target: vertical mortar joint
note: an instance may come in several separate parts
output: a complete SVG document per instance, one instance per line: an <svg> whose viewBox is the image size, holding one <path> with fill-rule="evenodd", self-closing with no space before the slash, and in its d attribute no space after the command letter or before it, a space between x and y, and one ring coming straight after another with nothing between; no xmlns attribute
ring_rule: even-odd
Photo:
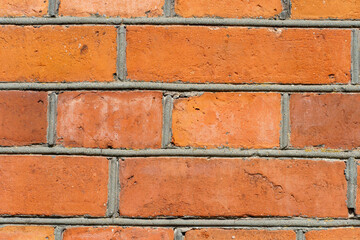
<svg viewBox="0 0 360 240"><path fill-rule="evenodd" d="M357 164L355 158L352 157L347 160L346 165L345 173L345 177L347 181L347 206L349 211L349 215L351 215L351 216L355 214L356 205L356 201L357 181Z"/></svg>
<svg viewBox="0 0 360 240"><path fill-rule="evenodd" d="M175 0L165 0L163 9L164 13L164 16L167 17L174 17L175 15Z"/></svg>
<svg viewBox="0 0 360 240"><path fill-rule="evenodd" d="M281 112L282 120L281 118L280 146L281 149L286 149L289 145L289 136L290 132L289 127L289 94L287 93L283 93L281 97Z"/></svg>
<svg viewBox="0 0 360 240"><path fill-rule="evenodd" d="M176 228L174 231L174 240L184 240L185 236L185 232L184 234L183 230Z"/></svg>
<svg viewBox="0 0 360 240"><path fill-rule="evenodd" d="M48 16L51 17L56 17L58 14L58 10L60 2L57 0L49 0L48 5Z"/></svg>
<svg viewBox="0 0 360 240"><path fill-rule="evenodd" d="M57 93L55 92L50 92L48 95L48 111L47 116L48 120L47 137L47 142L49 147L52 147L56 145L56 134L57 114Z"/></svg>
<svg viewBox="0 0 360 240"><path fill-rule="evenodd" d="M64 238L62 237L63 235L64 228L62 227L56 226L54 230L54 239L57 240L61 240Z"/></svg>
<svg viewBox="0 0 360 240"><path fill-rule="evenodd" d="M354 29L352 30L351 50L351 84L358 84L359 82L359 39L359 31L358 29Z"/></svg>
<svg viewBox="0 0 360 240"><path fill-rule="evenodd" d="M108 196L107 207L106 216L109 217L117 217L119 212L119 163L117 158L109 158L109 170L108 191Z"/></svg>
<svg viewBox="0 0 360 240"><path fill-rule="evenodd" d="M283 20L290 18L291 14L291 0L281 0L282 7L283 9L279 16L280 19Z"/></svg>
<svg viewBox="0 0 360 240"><path fill-rule="evenodd" d="M117 37L117 53L118 51L117 58L117 78L122 81L126 81L127 74L126 61L126 48L127 44L126 39L126 26L122 25L118 28Z"/></svg>
<svg viewBox="0 0 360 240"><path fill-rule="evenodd" d="M162 148L166 148L170 145L172 136L172 128L171 130L172 122L172 115L173 103L173 99L171 95L165 95L163 98L163 118L162 137Z"/></svg>
<svg viewBox="0 0 360 240"><path fill-rule="evenodd" d="M296 240L305 240L305 235L303 230L300 230L296 231Z"/></svg>

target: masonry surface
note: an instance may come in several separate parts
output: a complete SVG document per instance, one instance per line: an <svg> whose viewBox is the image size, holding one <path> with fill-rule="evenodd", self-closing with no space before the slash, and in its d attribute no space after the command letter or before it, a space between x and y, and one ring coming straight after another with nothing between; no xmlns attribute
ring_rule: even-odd
<svg viewBox="0 0 360 240"><path fill-rule="evenodd" d="M217 2L202 0L103 0L38 0L20 1L0 0L0 240L110 240L131 239L176 240L234 239L251 240L323 240L360 239L360 190L360 121L359 46L360 6L356 1L324 0L226 0Z"/></svg>

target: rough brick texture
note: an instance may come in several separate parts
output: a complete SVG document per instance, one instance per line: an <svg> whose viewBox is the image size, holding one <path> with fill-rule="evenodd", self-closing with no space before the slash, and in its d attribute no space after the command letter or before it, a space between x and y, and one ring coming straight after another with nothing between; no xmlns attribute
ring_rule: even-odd
<svg viewBox="0 0 360 240"><path fill-rule="evenodd" d="M117 148L161 148L162 112L162 96L161 92L67 92L59 95L58 102L58 116L57 123L58 143L65 146L76 147Z"/></svg>
<svg viewBox="0 0 360 240"><path fill-rule="evenodd" d="M111 26L44 26L35 28L31 26L22 27L14 26L0 26L0 54L7 57L0 58L0 82L70 82L93 81L113 81L113 75L116 71L116 28Z"/></svg>
<svg viewBox="0 0 360 240"><path fill-rule="evenodd" d="M256 17L269 18L274 17L282 12L282 8L281 1L277 0L257 0L253 1L241 0L239 1L235 0L215 1L197 0L199 1L189 0L175 0L175 10L176 14L185 17L213 17L236 18Z"/></svg>
<svg viewBox="0 0 360 240"><path fill-rule="evenodd" d="M22 16L37 16L35 17L43 16L47 14L48 6L48 1L46 0L26 0L28 1L20 0L0 0L0 17Z"/></svg>
<svg viewBox="0 0 360 240"><path fill-rule="evenodd" d="M63 240L87 240L91 239L112 240L123 239L128 240L126 239L151 240L173 240L174 238L173 229L155 228L156 229L145 228L133 227L127 228L115 227L97 228L93 227L83 228L71 228L65 231L63 236Z"/></svg>
<svg viewBox="0 0 360 240"><path fill-rule="evenodd" d="M199 230L191 230L185 233L185 240L196 240L219 239L227 239L232 240L230 239L245 240L296 240L296 233L290 230L288 231L278 231L256 230L236 230L214 229L203 229Z"/></svg>
<svg viewBox="0 0 360 240"><path fill-rule="evenodd" d="M175 100L174 105L172 122L173 138L173 143L177 146L207 147L211 148L220 147L245 148L271 148L279 146L279 141L281 114L281 98L280 94L272 93L205 93L204 95Z"/></svg>
<svg viewBox="0 0 360 240"><path fill-rule="evenodd" d="M202 83L206 82L223 83L290 83L315 84L348 83L350 79L351 59L351 34L350 30L304 29L240 28L228 27L196 27L174 26L165 27L143 26L129 26L127 33L127 62L128 78L132 80L173 82L177 81Z"/></svg>
<svg viewBox="0 0 360 240"><path fill-rule="evenodd" d="M163 12L162 8L164 4L164 0L148 0L144 1L140 0L106 0L102 1L96 0L82 0L78 1L70 0L61 0L59 10L59 15L80 16L88 16L95 15L110 16L133 17L156 17L161 16Z"/></svg>
<svg viewBox="0 0 360 240"><path fill-rule="evenodd" d="M0 93L0 146L16 146L46 143L47 123L47 108L48 106L47 93L45 92L17 91L4 91Z"/></svg>
<svg viewBox="0 0 360 240"><path fill-rule="evenodd" d="M4 227L0 227L0 239L3 240L55 240L54 235L54 229L53 227L41 226L6 226Z"/></svg>
<svg viewBox="0 0 360 240"><path fill-rule="evenodd" d="M291 18L296 19L360 19L360 6L358 1L356 0L345 1L337 0L326 1L322 0L291 0L292 7L292 11Z"/></svg>
<svg viewBox="0 0 360 240"><path fill-rule="evenodd" d="M348 212L346 206L346 183L344 174L345 162L312 161L308 160L250 159L252 160L234 159L175 158L136 158L123 160L120 165L120 182L121 186L120 201L120 214L124 216L141 217L170 216L197 216L208 217L231 216L297 216L320 217L348 217Z"/></svg>
<svg viewBox="0 0 360 240"><path fill-rule="evenodd" d="M320 230L318 230L310 231L305 234L306 240L338 240L342 239L347 240L353 240L360 239L360 229L356 228L357 229L351 228L343 228L341 229Z"/></svg>
<svg viewBox="0 0 360 240"><path fill-rule="evenodd" d="M0 214L17 215L79 215L104 216L106 211L108 178L108 159L99 157L31 156L0 156L0 157L0 200Z"/></svg>
<svg viewBox="0 0 360 240"><path fill-rule="evenodd" d="M296 148L313 147L321 147L339 149L351 149L359 147L360 135L360 127L359 123L360 113L360 94L341 94L336 93L332 94L291 94L290 103L291 145Z"/></svg>

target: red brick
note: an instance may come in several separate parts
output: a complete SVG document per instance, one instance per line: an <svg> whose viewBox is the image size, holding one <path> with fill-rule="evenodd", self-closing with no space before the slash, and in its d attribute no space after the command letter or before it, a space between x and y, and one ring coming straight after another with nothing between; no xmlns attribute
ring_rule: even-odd
<svg viewBox="0 0 360 240"><path fill-rule="evenodd" d="M128 26L127 31L127 66L128 78L132 80L172 82L178 81L200 83L208 82L219 83L280 83L317 84L346 83L350 82L351 56L351 31L334 29L288 29L223 27L147 26Z"/></svg>
<svg viewBox="0 0 360 240"><path fill-rule="evenodd" d="M75 147L112 148L161 148L162 112L162 92L67 92L59 95L58 102L58 117L57 123L58 143L67 146Z"/></svg>
<svg viewBox="0 0 360 240"><path fill-rule="evenodd" d="M132 227L128 228L114 227L105 227L101 228L91 227L83 227L81 228L70 228L65 231L63 235L63 240L84 240L94 239L108 240L123 239L154 240L173 240L174 238L173 229L155 228L148 228Z"/></svg>
<svg viewBox="0 0 360 240"><path fill-rule="evenodd" d="M292 7L291 14L291 18L296 19L360 19L360 6L357 0L344 1L338 0L324 1L326 0L291 0Z"/></svg>
<svg viewBox="0 0 360 240"><path fill-rule="evenodd" d="M360 135L360 127L359 123L360 113L360 94L336 94L295 94L291 95L290 102L291 146L299 148L310 147L320 147L340 149L351 149L359 147Z"/></svg>
<svg viewBox="0 0 360 240"><path fill-rule="evenodd" d="M156 17L161 16L163 12L162 8L164 4L164 0L148 0L144 1L140 0L105 0L101 1L95 0L61 0L59 8L59 15L84 16L91 16L96 14L106 16L136 17Z"/></svg>
<svg viewBox="0 0 360 240"><path fill-rule="evenodd" d="M107 197L108 173L108 159L97 157L34 156L0 156L0 214L15 215L80 215L105 216Z"/></svg>
<svg viewBox="0 0 360 240"><path fill-rule="evenodd" d="M20 0L0 0L0 16L2 17L17 16L42 16L47 14L48 2L47 0L26 0L28 1Z"/></svg>
<svg viewBox="0 0 360 240"><path fill-rule="evenodd" d="M121 187L120 200L120 212L121 216L142 217L169 216L233 217L256 216L297 216L320 217L348 217L346 202L346 190L347 186L344 174L345 163L341 161L334 162L317 160L249 159L238 159L172 158L135 158L133 159L126 159L120 163L120 183Z"/></svg>
<svg viewBox="0 0 360 240"><path fill-rule="evenodd" d="M242 148L271 148L279 146L280 125L281 117L281 98L280 94L274 93L206 93L200 96L174 100L173 118L172 119L173 143L178 146L206 147L211 148L221 147Z"/></svg>
<svg viewBox="0 0 360 240"><path fill-rule="evenodd" d="M339 229L335 229L323 230L315 231L317 230L307 232L305 235L306 236L306 240L350 240L356 240L360 239L360 229L356 228L343 228Z"/></svg>
<svg viewBox="0 0 360 240"><path fill-rule="evenodd" d="M116 48L116 28L108 26L44 26L35 28L31 26L24 27L16 26L2 26L0 29L0 54L7 57L0 58L0 81L12 82L16 81L23 82L70 82L93 81L113 81L113 75L116 71L116 59L117 53Z"/></svg>
<svg viewBox="0 0 360 240"><path fill-rule="evenodd" d="M40 226L6 226L4 227L0 227L0 239L3 240L55 240L54 235L54 228L52 227Z"/></svg>
<svg viewBox="0 0 360 240"><path fill-rule="evenodd" d="M203 229L199 230L191 230L185 233L185 240L195 240L218 239L226 239L233 240L231 239L242 240L296 240L296 236L295 232L290 230L288 231L278 230L280 231L256 230L240 230L218 229Z"/></svg>
<svg viewBox="0 0 360 240"><path fill-rule="evenodd" d="M0 91L0 146L18 146L25 145L46 143L47 125L47 106L48 104L46 92L16 91Z"/></svg>
<svg viewBox="0 0 360 240"><path fill-rule="evenodd" d="M197 1L191 0L175 0L175 10L176 14L185 17L212 17L235 18L247 18L256 17L267 18L274 17L282 12L282 5L280 0L264 0L246 1L230 0L216 1L198 0Z"/></svg>

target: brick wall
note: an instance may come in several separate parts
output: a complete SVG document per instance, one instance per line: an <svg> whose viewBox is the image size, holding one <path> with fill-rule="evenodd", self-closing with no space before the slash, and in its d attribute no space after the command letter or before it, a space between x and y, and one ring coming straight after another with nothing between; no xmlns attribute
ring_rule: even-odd
<svg viewBox="0 0 360 240"><path fill-rule="evenodd" d="M197 0L100 0L36 0L20 1L0 0L0 240L108 240L131 239L190 240L221 239L264 240L323 240L360 239L360 198L358 194L360 158L360 110L359 51L360 7L358 1L288 0Z"/></svg>

